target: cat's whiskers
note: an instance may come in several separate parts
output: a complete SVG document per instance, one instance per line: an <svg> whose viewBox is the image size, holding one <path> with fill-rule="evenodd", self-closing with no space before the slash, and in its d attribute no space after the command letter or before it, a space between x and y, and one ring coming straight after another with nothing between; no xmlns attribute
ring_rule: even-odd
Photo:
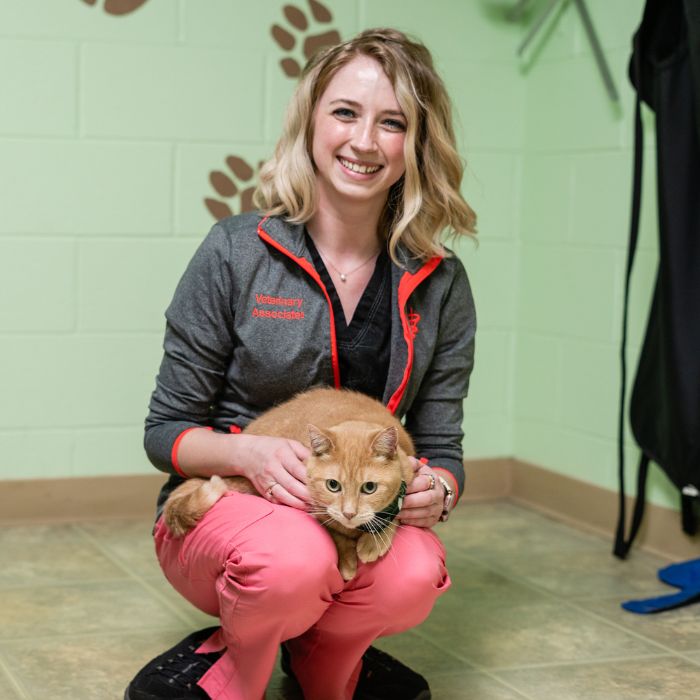
<svg viewBox="0 0 700 700"><path fill-rule="evenodd" d="M307 511L310 515L315 517L323 526L328 526L336 521L328 512L324 509L315 512Z"/></svg>
<svg viewBox="0 0 700 700"><path fill-rule="evenodd" d="M316 500L312 500L309 504L310 508L307 512L312 515L328 515L328 510L326 505L320 501Z"/></svg>
<svg viewBox="0 0 700 700"><path fill-rule="evenodd" d="M390 518L394 513L390 511L382 510L381 511L377 511L375 514L376 517L380 517L380 519L382 515L386 516ZM386 518L381 518L384 519Z"/></svg>
<svg viewBox="0 0 700 700"><path fill-rule="evenodd" d="M391 547L391 541L393 538L393 536L390 538L386 533L382 535L383 539L388 541L388 549L387 554L393 558L396 565L399 565L398 559L395 553ZM398 527L398 522L397 525Z"/></svg>
<svg viewBox="0 0 700 700"><path fill-rule="evenodd" d="M382 545L387 546L390 544L389 538L385 532L384 533L385 528L383 527L379 528L374 522L377 516L374 517L369 523L368 525L370 533L375 541L379 541ZM378 519L382 520L381 518Z"/></svg>

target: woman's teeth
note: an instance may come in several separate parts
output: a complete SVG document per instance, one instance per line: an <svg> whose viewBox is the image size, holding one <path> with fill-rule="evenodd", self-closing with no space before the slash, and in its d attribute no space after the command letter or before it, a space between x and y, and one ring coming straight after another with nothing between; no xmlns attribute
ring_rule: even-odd
<svg viewBox="0 0 700 700"><path fill-rule="evenodd" d="M378 165L374 166L368 166L362 165L340 158L341 164L348 169L354 172L362 174L371 174L376 172L382 167Z"/></svg>

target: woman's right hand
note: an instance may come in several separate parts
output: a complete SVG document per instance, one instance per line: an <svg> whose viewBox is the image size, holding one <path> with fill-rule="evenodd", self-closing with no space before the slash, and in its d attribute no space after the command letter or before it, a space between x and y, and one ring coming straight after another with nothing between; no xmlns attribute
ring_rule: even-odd
<svg viewBox="0 0 700 700"><path fill-rule="evenodd" d="M308 509L311 499L306 483L306 466L303 461L311 455L310 450L298 441L277 437L241 434L230 437L236 442L234 462L237 473L247 478L261 495L271 502L282 504L304 510Z"/></svg>

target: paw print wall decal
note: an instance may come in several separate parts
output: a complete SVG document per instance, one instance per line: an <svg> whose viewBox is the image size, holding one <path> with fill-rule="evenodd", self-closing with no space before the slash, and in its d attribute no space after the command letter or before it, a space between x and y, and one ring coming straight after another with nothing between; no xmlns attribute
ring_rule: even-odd
<svg viewBox="0 0 700 700"><path fill-rule="evenodd" d="M279 63L285 75L292 78L299 76L306 61L323 47L337 44L342 40L338 31L328 26L334 20L331 11L318 0L307 0L308 9L303 9L295 5L285 5L282 10L286 23L286 27L275 23L270 31L275 42L287 55ZM230 155L225 159L227 170L212 170L209 174L209 181L217 197L204 197L204 203L208 211L217 221L232 215L254 210L253 197L257 184L256 174L264 162L258 162L257 169L240 156ZM93 4L96 0L82 0Z"/></svg>
<svg viewBox="0 0 700 700"><path fill-rule="evenodd" d="M289 54L296 51L297 56L288 56L280 60L280 64L285 75L292 78L298 77L301 73L303 65L321 48L339 43L341 38L337 30L319 26L312 28L307 15L303 10L294 5L284 5L283 13L289 26L289 30L277 24L272 25L271 33L274 40L281 49ZM329 9L317 0L308 0L311 16L317 25L324 25L332 22L332 15Z"/></svg>
<svg viewBox="0 0 700 700"><path fill-rule="evenodd" d="M211 172L209 178L211 185L221 199L205 198L204 202L208 210L217 221L237 213L249 212L255 209L252 199L256 187L255 170L247 161L240 157L231 155L226 158L226 164L229 168L229 172L217 170ZM257 167L259 171L262 164L261 161Z"/></svg>
<svg viewBox="0 0 700 700"><path fill-rule="evenodd" d="M104 0L104 11L108 14L116 16L126 15L134 11L143 5L149 0ZM81 0L86 4L92 6L97 4L97 0Z"/></svg>

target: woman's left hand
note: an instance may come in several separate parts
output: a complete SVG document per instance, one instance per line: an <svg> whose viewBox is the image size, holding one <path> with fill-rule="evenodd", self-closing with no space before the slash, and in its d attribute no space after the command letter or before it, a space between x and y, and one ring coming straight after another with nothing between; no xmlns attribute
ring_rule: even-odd
<svg viewBox="0 0 700 700"><path fill-rule="evenodd" d="M443 510L445 491L437 476L431 468L414 457L410 457L413 462L415 473L414 479L407 488L402 508L398 515L401 524L422 527L432 527L438 522Z"/></svg>

